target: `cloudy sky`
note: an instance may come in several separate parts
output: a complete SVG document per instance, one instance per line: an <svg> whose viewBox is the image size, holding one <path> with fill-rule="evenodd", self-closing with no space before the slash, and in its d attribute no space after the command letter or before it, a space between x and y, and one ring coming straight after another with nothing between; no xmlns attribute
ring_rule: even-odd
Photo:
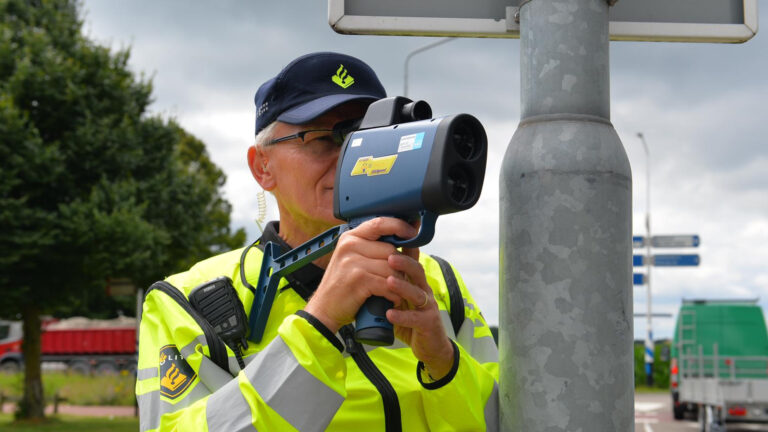
<svg viewBox="0 0 768 432"><path fill-rule="evenodd" d="M653 312L676 313L683 298L759 298L765 309L768 303L768 115L765 106L768 95L768 34L759 33L746 44L712 44L611 42L611 119L623 143L633 169L634 234L645 234L647 160L637 133L642 131L650 148L652 228L655 234L699 234L702 242L697 251L667 250L658 252L698 252L702 263L696 268L655 268L653 274ZM92 39L116 49L130 46L132 70L151 78L154 84L153 112L177 119L183 127L206 142L211 157L228 175L225 194L233 204L233 227L245 227L251 240L258 238L256 193L258 189L247 168L245 154L253 139L254 91L295 57L313 51L341 51L361 58L375 69L390 95L403 94L403 62L410 51L438 40L424 37L356 36L334 34L328 24L325 0L193 2L136 0L115 2L85 0L83 4L84 29ZM479 118L488 131L490 152L483 197L472 210L439 218L436 239L422 250L448 258L459 269L491 323L498 323L498 178L501 159L519 121L520 105L519 41L511 39L466 39L457 39L413 57L410 68L409 97L429 101L436 116L467 112ZM658 339L673 335L673 319L655 319L653 332ZM646 311L646 287L634 288L635 312ZM635 319L635 337L644 338L645 319ZM277 218L276 205L269 201L268 219ZM768 7L759 12L762 23L768 23Z"/></svg>

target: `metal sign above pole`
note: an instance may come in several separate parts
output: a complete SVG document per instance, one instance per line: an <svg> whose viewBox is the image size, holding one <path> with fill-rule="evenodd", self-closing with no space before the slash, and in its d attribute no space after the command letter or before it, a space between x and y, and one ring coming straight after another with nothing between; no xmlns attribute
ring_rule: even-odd
<svg viewBox="0 0 768 432"><path fill-rule="evenodd" d="M336 32L346 34L361 34L511 38L519 38L520 28L518 16L521 0L474 0L470 2L463 0L329 0L329 24ZM708 42L723 43L745 42L756 34L758 27L757 0L650 0L636 1L624 0L615 4L609 11L609 32L611 40L632 41Z"/></svg>

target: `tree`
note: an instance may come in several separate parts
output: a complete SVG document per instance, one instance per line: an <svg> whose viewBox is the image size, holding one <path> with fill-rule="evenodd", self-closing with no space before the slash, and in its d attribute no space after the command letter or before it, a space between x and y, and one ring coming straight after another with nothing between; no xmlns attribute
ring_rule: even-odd
<svg viewBox="0 0 768 432"><path fill-rule="evenodd" d="M17 418L44 418L40 373L40 313L87 308L91 301L103 297L105 279L117 276L128 277L143 286L209 255L244 244L244 230L230 231L230 205L219 193L226 177L209 159L202 142L184 131L176 122L147 114L147 107L151 102L151 82L132 73L127 66L129 50L113 52L83 37L75 0L0 0L0 227L0 285L5 299L0 304L0 315L12 316L20 312L24 323L25 389Z"/></svg>

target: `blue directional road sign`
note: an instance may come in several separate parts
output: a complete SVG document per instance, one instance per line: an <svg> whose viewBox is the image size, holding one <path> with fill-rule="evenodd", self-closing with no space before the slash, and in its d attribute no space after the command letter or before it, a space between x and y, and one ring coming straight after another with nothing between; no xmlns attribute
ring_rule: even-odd
<svg viewBox="0 0 768 432"><path fill-rule="evenodd" d="M645 257L642 255L633 255L633 266L644 266L645 264Z"/></svg>
<svg viewBox="0 0 768 432"><path fill-rule="evenodd" d="M633 242L633 248L640 248L645 246L645 237L641 236L633 236L632 240Z"/></svg>
<svg viewBox="0 0 768 432"><path fill-rule="evenodd" d="M700 243L700 237L697 235L661 235L652 237L651 246L658 248L675 248L698 247Z"/></svg>
<svg viewBox="0 0 768 432"><path fill-rule="evenodd" d="M633 285L644 285L645 283L645 274L641 273L634 273L633 276Z"/></svg>
<svg viewBox="0 0 768 432"><path fill-rule="evenodd" d="M698 254L661 254L653 256L653 265L658 267L659 266L698 266L700 263L700 258Z"/></svg>

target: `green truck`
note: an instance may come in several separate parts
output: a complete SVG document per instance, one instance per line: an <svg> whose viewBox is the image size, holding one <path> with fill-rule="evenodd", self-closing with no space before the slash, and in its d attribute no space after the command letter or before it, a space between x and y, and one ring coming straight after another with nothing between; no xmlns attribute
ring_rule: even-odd
<svg viewBox="0 0 768 432"><path fill-rule="evenodd" d="M670 385L675 419L682 419L688 411L697 413L702 431L725 431L725 420L768 421L768 336L763 312L756 300L683 300L677 319L671 354Z"/></svg>

